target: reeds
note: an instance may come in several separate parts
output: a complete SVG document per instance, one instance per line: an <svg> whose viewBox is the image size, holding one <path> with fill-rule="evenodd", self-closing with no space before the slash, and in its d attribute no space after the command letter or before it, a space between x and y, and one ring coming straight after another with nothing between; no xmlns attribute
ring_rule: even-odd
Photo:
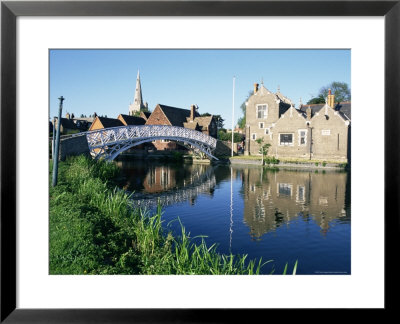
<svg viewBox="0 0 400 324"><path fill-rule="evenodd" d="M73 158L61 163L58 186L50 188L50 274L57 274L216 274L220 275L233 274L259 274L262 267L272 261L248 260L246 255L225 255L218 253L216 245L207 246L203 237L191 237L181 222L181 235L173 236L168 226L163 226L161 205L154 214L134 207L127 193L113 186L111 180L118 175L119 169L113 163L96 162L81 156ZM296 262L294 275L298 266Z"/></svg>

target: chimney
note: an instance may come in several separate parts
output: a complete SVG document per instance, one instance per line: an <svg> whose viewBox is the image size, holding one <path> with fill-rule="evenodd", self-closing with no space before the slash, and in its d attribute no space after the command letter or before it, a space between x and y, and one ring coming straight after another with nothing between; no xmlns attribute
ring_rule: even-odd
<svg viewBox="0 0 400 324"><path fill-rule="evenodd" d="M258 83L254 83L254 94L256 94L257 93L259 84Z"/></svg>
<svg viewBox="0 0 400 324"><path fill-rule="evenodd" d="M70 119L70 115L67 111L66 116L67 117L65 118Z"/></svg>
<svg viewBox="0 0 400 324"><path fill-rule="evenodd" d="M196 107L195 105L191 105L190 114L190 121L194 121L196 111Z"/></svg>
<svg viewBox="0 0 400 324"><path fill-rule="evenodd" d="M335 98L334 94L331 93L331 89L329 89L328 94L328 105L332 108L334 108L334 96Z"/></svg>
<svg viewBox="0 0 400 324"><path fill-rule="evenodd" d="M306 114L307 120L310 120L311 118L312 111L310 105L306 110Z"/></svg>

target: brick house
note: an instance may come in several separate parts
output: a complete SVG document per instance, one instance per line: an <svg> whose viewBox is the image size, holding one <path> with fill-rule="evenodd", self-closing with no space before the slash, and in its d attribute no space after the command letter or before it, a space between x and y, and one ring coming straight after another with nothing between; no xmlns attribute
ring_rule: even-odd
<svg viewBox="0 0 400 324"><path fill-rule="evenodd" d="M334 95L329 92L326 104L318 105L303 105L298 109L294 108L292 102L281 94L279 90L276 94L271 92L262 85L259 90L258 84L255 84L254 93L247 101L246 112L246 136L245 155L259 155L260 145L255 141L259 138L263 138L265 143L270 143L269 154L277 157L334 160L348 162L350 154L350 129L351 103L334 104Z"/></svg>
<svg viewBox="0 0 400 324"><path fill-rule="evenodd" d="M184 109L158 104L146 121L146 125L165 125L183 127L199 131L216 138L217 134L217 128L215 120L212 116L202 117L198 114L196 105L192 105L190 110ZM178 148L176 143L168 140L158 140L153 142L153 144L157 150L174 150Z"/></svg>

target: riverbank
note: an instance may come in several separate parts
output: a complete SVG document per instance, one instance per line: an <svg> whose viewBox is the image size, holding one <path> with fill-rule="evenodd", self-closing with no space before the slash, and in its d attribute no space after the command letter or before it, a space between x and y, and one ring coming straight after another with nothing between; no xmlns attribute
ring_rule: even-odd
<svg viewBox="0 0 400 324"><path fill-rule="evenodd" d="M269 163L264 161L264 166L274 167L274 168L297 169L320 170L348 170L348 164L341 161L314 160L295 159L284 158L274 160ZM262 160L261 156L235 156L233 157L229 157L229 163L234 164L257 165L262 166Z"/></svg>
<svg viewBox="0 0 400 324"><path fill-rule="evenodd" d="M258 274L262 265L262 260L246 260L246 256L222 255L218 253L215 245L207 246L201 238L190 238L182 224L181 235L175 236L167 229L163 228L161 219L162 211L159 206L155 215L133 207L128 194L116 187L112 180L118 177L119 169L114 163L97 162L79 155L60 163L58 186L50 188L50 274Z"/></svg>

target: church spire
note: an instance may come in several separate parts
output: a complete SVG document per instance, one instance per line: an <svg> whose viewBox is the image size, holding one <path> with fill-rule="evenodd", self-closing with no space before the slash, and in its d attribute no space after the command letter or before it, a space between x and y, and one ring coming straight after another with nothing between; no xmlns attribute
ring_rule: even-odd
<svg viewBox="0 0 400 324"><path fill-rule="evenodd" d="M135 91L134 100L133 104L130 104L129 107L129 115L134 115L135 113L136 112L141 110L146 107L145 106L143 102L142 95L141 87L140 76L139 70L138 70L136 82L136 86Z"/></svg>

